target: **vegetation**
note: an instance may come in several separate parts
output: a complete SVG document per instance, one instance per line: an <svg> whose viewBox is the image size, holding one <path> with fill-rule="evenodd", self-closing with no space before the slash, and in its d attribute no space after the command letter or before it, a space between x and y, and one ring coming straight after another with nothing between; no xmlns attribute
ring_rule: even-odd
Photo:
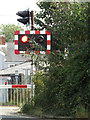
<svg viewBox="0 0 90 120"><path fill-rule="evenodd" d="M88 8L88 3L64 3L48 2L50 3L45 2L41 2L37 4L40 7L42 11L36 15L35 22L39 25L39 29L45 29L43 28L50 30L52 34L52 50L51 54L44 57L43 56L43 60L47 59L47 60L43 62L47 62L48 60L48 66L46 67L38 67L40 68L37 72L33 79L36 86L35 90L34 105L33 109L40 108L43 114L70 116L78 117L83 118L87 118L88 116L88 108L90 105L88 101L89 95L90 84L89 79L89 71L90 71L89 67L90 63L89 56L88 50L89 52L89 48L88 27L88 23L87 25L89 15L88 12L89 6ZM38 60L42 59L39 55ZM26 109L24 105L23 110ZM38 66L38 62L36 62L37 64Z"/></svg>
<svg viewBox="0 0 90 120"><path fill-rule="evenodd" d="M23 28L22 28L18 25L11 24L3 25L3 23L0 27L0 33L1 35L5 35L6 42L10 42L14 41L14 32L17 30L23 30Z"/></svg>

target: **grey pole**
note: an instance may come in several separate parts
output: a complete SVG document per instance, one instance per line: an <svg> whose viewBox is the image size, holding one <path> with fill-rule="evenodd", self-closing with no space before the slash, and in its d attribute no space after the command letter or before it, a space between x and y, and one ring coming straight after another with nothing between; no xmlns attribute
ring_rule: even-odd
<svg viewBox="0 0 90 120"><path fill-rule="evenodd" d="M16 84L18 84L18 70L15 71L15 72Z"/></svg>
<svg viewBox="0 0 90 120"><path fill-rule="evenodd" d="M15 71L15 72L16 84L18 84L18 70ZM18 104L18 87L17 89L17 106Z"/></svg>
<svg viewBox="0 0 90 120"><path fill-rule="evenodd" d="M31 78L31 102L33 98L33 80L32 82L33 74L33 59L32 57L31 70L32 71ZM31 30L34 30L34 13L35 12L31 11Z"/></svg>
<svg viewBox="0 0 90 120"><path fill-rule="evenodd" d="M33 75L33 61L32 59L31 68L31 102L33 98L33 83L32 79Z"/></svg>

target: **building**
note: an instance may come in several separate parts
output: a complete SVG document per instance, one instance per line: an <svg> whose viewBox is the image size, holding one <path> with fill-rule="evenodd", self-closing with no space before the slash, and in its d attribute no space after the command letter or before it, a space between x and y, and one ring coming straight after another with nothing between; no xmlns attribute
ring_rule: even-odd
<svg viewBox="0 0 90 120"><path fill-rule="evenodd" d="M33 70L31 70L32 68L30 58L22 55L20 54L21 55L16 55L14 52L14 42L9 42L4 45L0 45L0 84L5 84L6 81L8 85L9 84L16 84L17 81L17 84L30 84L30 72ZM0 95L1 93L0 97L1 95L0 99L0 103L6 102L8 101L8 97L7 95L8 91L7 89L2 91L0 88ZM18 74L18 78L16 82L16 77ZM35 68L34 69L35 71Z"/></svg>

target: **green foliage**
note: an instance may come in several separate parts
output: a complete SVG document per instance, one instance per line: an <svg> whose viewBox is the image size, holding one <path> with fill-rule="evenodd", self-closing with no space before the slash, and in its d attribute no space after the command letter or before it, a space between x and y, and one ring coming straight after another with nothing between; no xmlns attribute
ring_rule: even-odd
<svg viewBox="0 0 90 120"><path fill-rule="evenodd" d="M46 89L46 85L45 85L47 81L48 77L49 76L47 76L43 73L45 72L39 71L35 74L34 78L35 88L35 96L34 101L35 99L35 105L38 106L45 106L45 103L47 103L47 100L43 98L45 98L46 97L44 92L46 92L44 90ZM45 100L45 101L44 102L44 100Z"/></svg>
<svg viewBox="0 0 90 120"><path fill-rule="evenodd" d="M78 118L88 118L88 110L84 109L86 108L82 106L77 106L76 111L75 117Z"/></svg>
<svg viewBox="0 0 90 120"><path fill-rule="evenodd" d="M42 116L42 109L38 107L34 107L34 106L30 104L26 104L22 107L21 112L27 113L31 115L40 116Z"/></svg>
<svg viewBox="0 0 90 120"><path fill-rule="evenodd" d="M63 52L66 46L66 48L68 47L73 43L79 42L80 39L80 42L82 38L82 40L86 40L85 39L87 35L86 33L87 31L87 25L86 23L88 18L87 15L87 3L59 3L53 2L49 3L41 2L39 4L40 8L42 8L42 12L41 12L38 14L37 15L36 19L35 19L37 24L39 24L39 28L44 29L44 28L50 30L52 34L52 50L59 50Z"/></svg>
<svg viewBox="0 0 90 120"><path fill-rule="evenodd" d="M41 29L45 28L51 31L52 35L52 51L50 55L48 55L46 60L48 59L49 66L45 68L43 68L44 74L46 74L45 69L46 69L48 77L40 73L37 72L35 78L34 77L36 87L35 92L36 92L35 97L35 105L41 107L42 107L44 113L47 113L57 115L73 115L77 117L80 112L81 115L81 112L85 113L85 117L86 115L88 110L87 110L89 105L88 101L90 93L89 90L90 89L89 74L90 69L89 68L90 64L89 55L89 49L88 28L88 23L87 25L88 17L88 3L59 3L53 2L49 3L45 2L42 2L38 3L39 7L43 10L38 14L37 14L35 19L37 24L39 25ZM66 48L68 52L64 52ZM80 108L78 112L78 107ZM84 116L79 115L82 117Z"/></svg>
<svg viewBox="0 0 90 120"><path fill-rule="evenodd" d="M21 28L18 24L18 26L13 24L9 24L5 25L2 24L0 27L0 34L5 35L6 41L7 42L14 41L14 32L17 30L23 30L23 28Z"/></svg>
<svg viewBox="0 0 90 120"><path fill-rule="evenodd" d="M77 47L77 51L74 52L76 53L72 55L74 56L69 57L69 58L66 62L63 69L63 73L59 76L64 76L62 80L65 80L61 83L60 84L60 92L59 90L60 98L58 99L63 100L59 103L61 107L62 102L64 102L63 104L65 108L64 108L67 113L70 114L70 113L73 114L75 113L75 110L74 110L77 106L81 104L82 105L86 108L84 109L88 109L89 103L88 104L89 94L89 83L90 85L89 79L89 75L88 70L89 72L89 66L90 62L89 60L89 56L88 52L89 48L88 42L87 42L83 44L82 43L82 47L79 52Z"/></svg>
<svg viewBox="0 0 90 120"><path fill-rule="evenodd" d="M22 108L22 111L26 113L32 112L31 115L33 113L32 109L33 111L33 105L25 104L24 104Z"/></svg>

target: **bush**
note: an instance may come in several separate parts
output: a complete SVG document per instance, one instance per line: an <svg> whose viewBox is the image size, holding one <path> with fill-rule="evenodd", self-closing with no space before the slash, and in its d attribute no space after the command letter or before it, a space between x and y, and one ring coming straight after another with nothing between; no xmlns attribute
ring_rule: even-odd
<svg viewBox="0 0 90 120"><path fill-rule="evenodd" d="M85 109L86 108L81 105L76 108L76 112L75 117L78 118L88 118L88 111L89 110Z"/></svg>
<svg viewBox="0 0 90 120"><path fill-rule="evenodd" d="M35 107L34 105L30 104L26 104L22 107L21 111L28 114L38 116L40 116L41 118L42 114L42 109L39 107Z"/></svg>

